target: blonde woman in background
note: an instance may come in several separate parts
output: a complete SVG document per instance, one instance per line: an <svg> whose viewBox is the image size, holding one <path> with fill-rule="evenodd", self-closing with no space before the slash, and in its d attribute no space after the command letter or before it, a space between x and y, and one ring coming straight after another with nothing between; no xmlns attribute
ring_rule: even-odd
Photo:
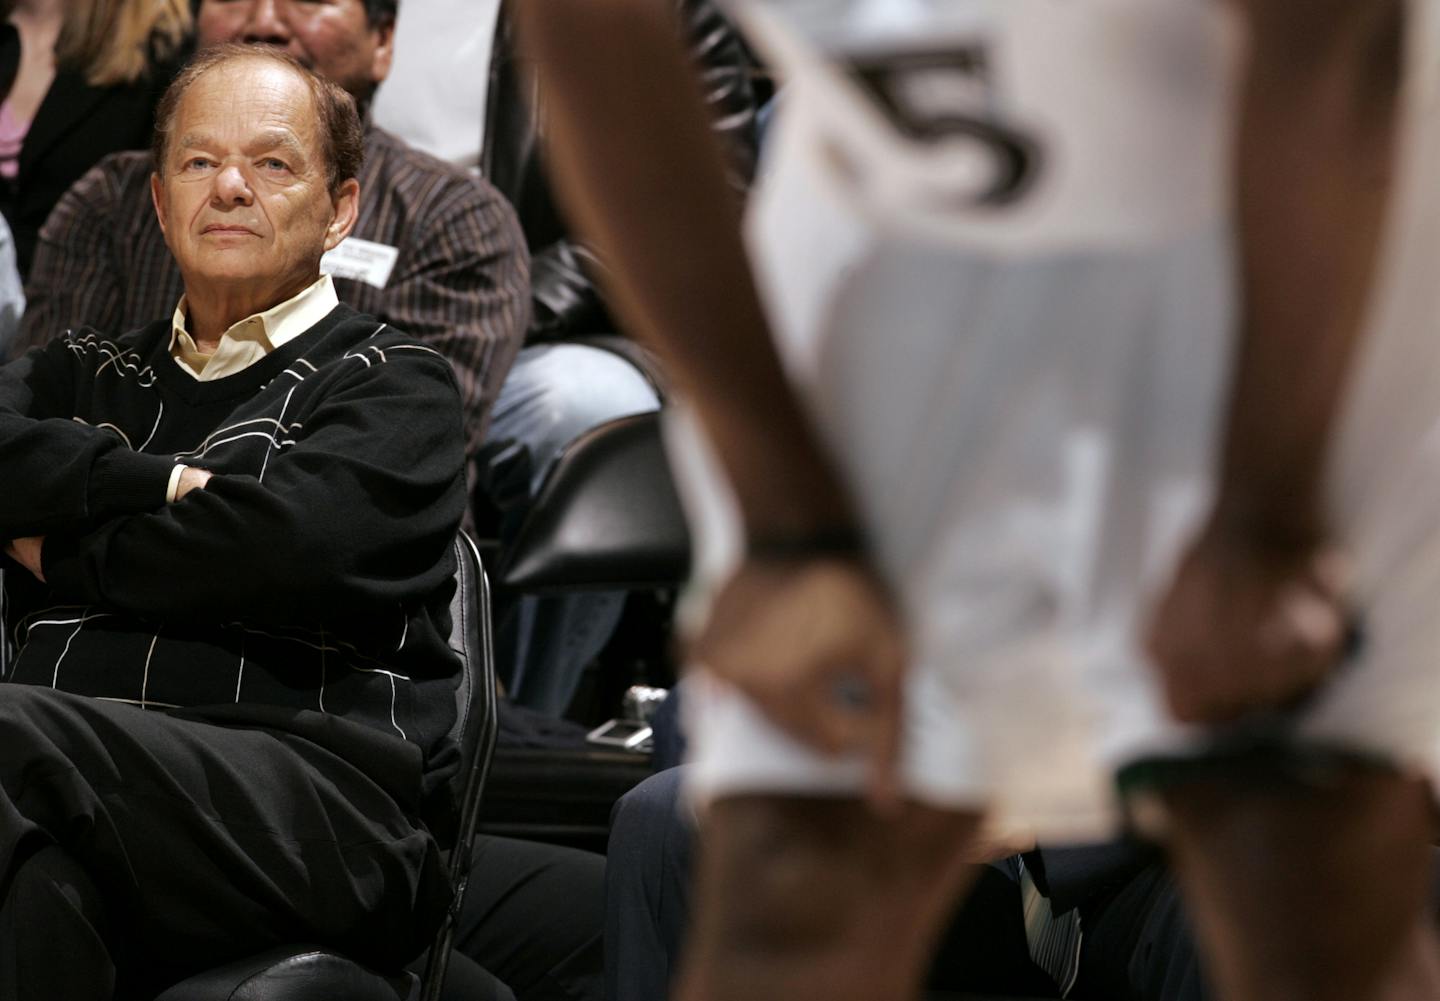
<svg viewBox="0 0 1440 1001"><path fill-rule="evenodd" d="M26 274L40 228L58 198L107 152L148 146L155 102L169 80L191 37L191 17L188 0L7 0L5 22L0 27L0 197L0 210L14 235L20 274Z"/></svg>

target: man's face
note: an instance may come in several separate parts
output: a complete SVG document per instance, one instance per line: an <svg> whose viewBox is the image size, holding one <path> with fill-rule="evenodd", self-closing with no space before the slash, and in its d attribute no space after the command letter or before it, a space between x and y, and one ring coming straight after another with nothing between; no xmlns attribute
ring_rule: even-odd
<svg viewBox="0 0 1440 1001"><path fill-rule="evenodd" d="M263 59L242 59L218 66L194 82L176 109L165 159L152 179L152 194L166 242L178 263L189 295L221 296L246 305L250 311L267 308L300 291L317 277L319 257L345 237L354 222L357 184L349 179L332 198L310 88L293 70Z"/></svg>
<svg viewBox="0 0 1440 1001"><path fill-rule="evenodd" d="M229 42L249 43L262 42L282 47L316 73L342 86L363 104L390 70L393 52L393 24L370 25L362 0L202 0L197 17L197 38L200 47Z"/></svg>

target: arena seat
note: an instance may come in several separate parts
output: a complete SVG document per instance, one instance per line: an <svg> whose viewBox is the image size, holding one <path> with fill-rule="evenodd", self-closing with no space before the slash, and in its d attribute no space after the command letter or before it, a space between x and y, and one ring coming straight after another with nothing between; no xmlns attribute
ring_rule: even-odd
<svg viewBox="0 0 1440 1001"><path fill-rule="evenodd" d="M675 585L685 577L689 566L689 532L662 447L658 412L611 420L580 437L566 451L548 477L501 568L500 581L507 588L534 593L574 590L635 589Z"/></svg>
<svg viewBox="0 0 1440 1001"><path fill-rule="evenodd" d="M560 591L673 589L687 575L689 562L689 533L662 447L659 413L621 418L597 427L574 441L556 463L499 568L498 586L519 593L555 593ZM502 747L497 750L483 827L486 833L559 842L603 851L613 802L651 772L644 755L597 747L567 749Z"/></svg>

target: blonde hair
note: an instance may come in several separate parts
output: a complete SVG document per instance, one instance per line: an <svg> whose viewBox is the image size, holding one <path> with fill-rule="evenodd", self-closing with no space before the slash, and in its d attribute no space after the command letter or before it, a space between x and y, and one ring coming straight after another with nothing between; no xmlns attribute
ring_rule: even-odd
<svg viewBox="0 0 1440 1001"><path fill-rule="evenodd" d="M132 83L149 74L153 63L165 60L175 54L191 32L192 18L189 0L71 0L55 49L57 64L83 73L87 83L97 87Z"/></svg>

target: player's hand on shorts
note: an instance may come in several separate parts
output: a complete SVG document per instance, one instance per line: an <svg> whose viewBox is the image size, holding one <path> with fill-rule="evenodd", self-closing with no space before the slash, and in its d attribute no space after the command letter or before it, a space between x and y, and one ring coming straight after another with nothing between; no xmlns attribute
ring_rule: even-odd
<svg viewBox="0 0 1440 1001"><path fill-rule="evenodd" d="M1182 560L1175 578L1158 604L1149 628L1148 649L1159 671L1171 712L1179 721L1215 724L1232 722L1251 712L1289 707L1327 679L1344 653L1347 625L1343 596L1343 563L1337 550L1323 545L1275 545L1213 523L1198 537Z"/></svg>
<svg viewBox="0 0 1440 1001"><path fill-rule="evenodd" d="M901 682L905 664L901 627L884 588L863 565L850 559L828 557L790 560L750 559L743 564L717 598L706 627L692 647L697 660L711 672L745 692L771 720L799 740L829 755L860 751L872 760L871 800L886 806L893 798L893 777L901 717Z"/></svg>

